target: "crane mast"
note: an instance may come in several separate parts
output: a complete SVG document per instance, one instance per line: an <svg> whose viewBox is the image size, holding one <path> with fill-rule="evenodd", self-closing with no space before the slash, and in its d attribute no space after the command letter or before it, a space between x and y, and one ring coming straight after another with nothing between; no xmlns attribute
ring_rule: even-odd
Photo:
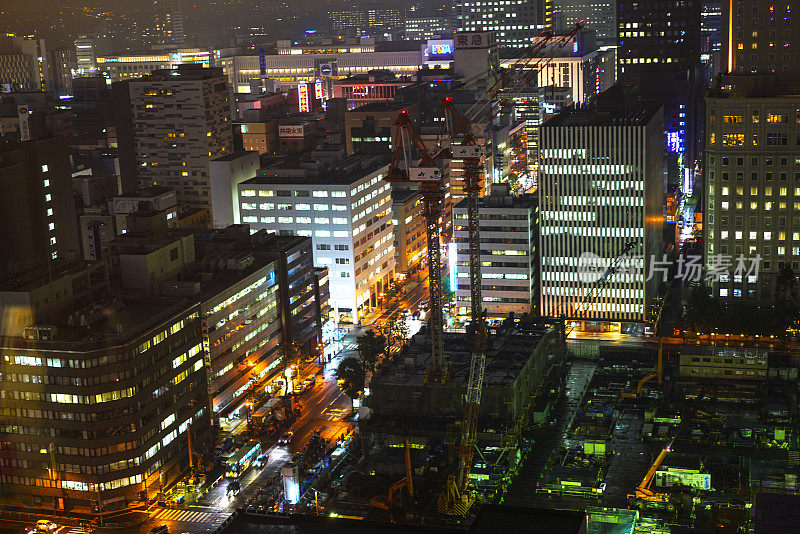
<svg viewBox="0 0 800 534"><path fill-rule="evenodd" d="M503 109L495 106L494 99L505 89L518 85L529 84L541 66L553 58L536 58L537 54L543 50L553 38L553 33L546 32L536 45L527 50L521 67L531 69L520 78L516 78L506 71L500 74L495 82L485 92L482 98L463 115L458 110L451 96L444 97L441 104L445 117L447 132L451 142L449 150L441 150L437 157L463 160L464 170L463 188L467 201L467 209L471 328L474 337L473 350L467 382L465 409L459 445L459 469L456 481L459 492L466 490L477 439L477 422L479 413L486 362L486 345L487 331L482 302L479 199L483 191L480 172L482 148L473 134L470 117L475 118L485 110L488 123ZM582 27L577 24L572 31L558 38L557 44L563 47Z"/></svg>
<svg viewBox="0 0 800 534"><path fill-rule="evenodd" d="M443 319L441 282L440 219L442 211L442 204L445 194L439 170L424 144L407 111L399 113L394 125L392 160L387 178L389 182L419 183L422 195L424 216L426 221L427 253L429 276L429 298L431 312L429 326L429 333L431 337L431 362L427 376L429 381L444 381L447 371L443 348ZM413 145L422 158L417 163L411 151Z"/></svg>

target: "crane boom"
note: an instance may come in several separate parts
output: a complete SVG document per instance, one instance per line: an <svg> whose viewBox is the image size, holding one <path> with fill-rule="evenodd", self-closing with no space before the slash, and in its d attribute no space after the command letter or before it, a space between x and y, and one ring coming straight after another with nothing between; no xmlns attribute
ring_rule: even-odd
<svg viewBox="0 0 800 534"><path fill-rule="evenodd" d="M652 480L657 470L669 452L670 452L675 439L674 437L659 454L645 475L643 479L636 489L637 494L641 493L645 495L652 495L653 493L649 486L652 484Z"/></svg>

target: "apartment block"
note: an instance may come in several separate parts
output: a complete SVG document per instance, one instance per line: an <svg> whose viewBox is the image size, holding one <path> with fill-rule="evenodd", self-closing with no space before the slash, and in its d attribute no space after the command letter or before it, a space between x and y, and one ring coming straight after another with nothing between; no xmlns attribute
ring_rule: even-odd
<svg viewBox="0 0 800 534"><path fill-rule="evenodd" d="M120 163L124 188L130 188L130 183L137 182L139 186L161 185L173 188L177 194L179 203L199 208L208 208L213 218L209 162L232 151L233 139L229 121L230 111L228 86L220 68L204 68L200 65L180 65L177 69L155 71L150 75L114 84L114 98L120 147Z"/></svg>
<svg viewBox="0 0 800 534"><path fill-rule="evenodd" d="M318 159L313 152L301 157L281 158L261 169L257 177L239 184L239 198L242 221L255 229L263 229L281 235L299 235L313 238L314 266L329 268L330 304L338 322L358 322L360 317L379 305L380 294L387 288L394 275L395 264L391 217L391 193L389 184L384 181L388 166L382 157L352 156L342 160L343 153L329 160Z"/></svg>
<svg viewBox="0 0 800 534"><path fill-rule="evenodd" d="M513 311L517 316L538 310L539 264L537 253L538 209L536 196L531 195L511 196L508 184L502 183L492 185L490 194L479 199L479 206L482 291L483 306L490 320L503 320ZM454 226L454 240L457 248L456 265L457 278L456 295L456 309L458 316L468 319L471 307L469 269L468 200L463 200L453 208Z"/></svg>

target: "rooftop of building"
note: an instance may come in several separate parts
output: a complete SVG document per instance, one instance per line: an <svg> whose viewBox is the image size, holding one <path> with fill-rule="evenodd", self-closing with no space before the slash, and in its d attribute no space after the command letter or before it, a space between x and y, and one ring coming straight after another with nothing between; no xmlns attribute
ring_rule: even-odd
<svg viewBox="0 0 800 534"><path fill-rule="evenodd" d="M787 80L774 74L724 74L719 77L706 95L711 98L800 98L800 81Z"/></svg>
<svg viewBox="0 0 800 534"><path fill-rule="evenodd" d="M486 353L486 364L484 378L484 388L512 385L530 358L534 348L546 332L542 329L523 334L519 333L496 335L490 335L487 340ZM373 378L373 387L388 386L393 387L402 386L420 387L425 385L431 358L430 345L424 341L424 332L413 337L413 342L403 355L403 359L399 362L386 363L381 373ZM447 383L456 387L465 387L468 378L473 348L463 333L444 333L445 357L452 371Z"/></svg>
<svg viewBox="0 0 800 534"><path fill-rule="evenodd" d="M364 104L348 111L348 113L365 112L391 112L403 110L408 106L405 103L393 101L378 101Z"/></svg>
<svg viewBox="0 0 800 534"><path fill-rule="evenodd" d="M216 67L204 68L202 64L187 63L185 64L180 64L174 69L158 69L140 78L131 79L126 81L133 82L139 82L158 81L176 83L182 81L190 81L207 80L215 78L224 78L223 72L221 67Z"/></svg>
<svg viewBox="0 0 800 534"><path fill-rule="evenodd" d="M422 195L421 191L416 189L402 189L398 190L393 188L391 193L393 204L405 204L414 201Z"/></svg>
<svg viewBox="0 0 800 534"><path fill-rule="evenodd" d="M253 154L259 154L255 151L239 150L241 151L234 151L218 157L211 161L218 161L225 162L234 161L240 158Z"/></svg>
<svg viewBox="0 0 800 534"><path fill-rule="evenodd" d="M152 185L132 191L125 192L115 196L119 198L151 198L174 192L173 188L166 186Z"/></svg>
<svg viewBox="0 0 800 534"><path fill-rule="evenodd" d="M617 83L602 93L598 95L588 104L574 104L564 108L544 123L541 127L618 126L643 126L649 123L660 111L661 107L659 103L642 101L639 97L638 87Z"/></svg>
<svg viewBox="0 0 800 534"><path fill-rule="evenodd" d="M388 164L384 156L352 155L336 163L314 165L314 162L303 161L301 154L274 159L272 164L267 164L259 170L258 176L243 182L242 186L263 184L278 185L300 184L317 185L349 185L380 169Z"/></svg>
<svg viewBox="0 0 800 534"><path fill-rule="evenodd" d="M85 264L81 262L69 262L65 260L54 260L47 263L0 281L0 292L25 292L34 290L60 278L79 274L89 269L103 266L100 262L97 263Z"/></svg>
<svg viewBox="0 0 800 534"><path fill-rule="evenodd" d="M494 208L499 209L528 209L535 208L538 204L538 198L536 194L525 194L513 196L510 192L510 186L506 183L500 183L496 184L492 184L490 193L479 198L479 208L484 209ZM468 207L468 201L465 197L452 208L457 209L462 209L466 210Z"/></svg>

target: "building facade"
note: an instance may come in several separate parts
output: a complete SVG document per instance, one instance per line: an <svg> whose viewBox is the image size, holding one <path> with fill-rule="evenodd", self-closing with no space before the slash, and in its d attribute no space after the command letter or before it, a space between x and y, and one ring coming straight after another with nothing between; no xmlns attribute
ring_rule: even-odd
<svg viewBox="0 0 800 534"><path fill-rule="evenodd" d="M608 91L594 107L568 108L544 124L540 131L540 170L538 191L540 204L541 305L542 315L550 316L583 317L591 321L618 322L644 322L647 308L657 289L655 277L646 282L652 258L661 259L664 191L663 156L663 122L660 108L647 107L628 99L611 99ZM588 310L582 310L581 303L592 285L603 273L613 259L631 242L636 243L634 257L627 260Z"/></svg>
<svg viewBox="0 0 800 534"><path fill-rule="evenodd" d="M242 221L256 229L264 229L282 235L312 236L315 267L328 267L330 274L330 304L338 322L358 322L363 315L379 305L380 296L394 277L395 264L391 217L391 193L389 185L383 180L388 168L380 158L354 156L317 172L293 164L263 168L258 177L239 184L239 198Z"/></svg>
<svg viewBox="0 0 800 534"><path fill-rule="evenodd" d="M41 91L48 89L49 75L48 56L44 40L19 37L12 34L4 34L0 39L0 87L7 86L6 92L17 91Z"/></svg>
<svg viewBox="0 0 800 534"><path fill-rule="evenodd" d="M724 64L721 70L725 72L748 73L774 73L796 76L800 71L800 55L796 52L800 46L800 22L795 15L798 6L794 2L772 3L755 0L734 0L730 2L722 2L722 18L728 39L723 39L722 48Z"/></svg>
<svg viewBox="0 0 800 534"><path fill-rule="evenodd" d="M705 142L706 196L704 227L706 262L721 255L736 257L740 255L751 258L758 253L762 259L758 275L725 276L715 283L713 290L716 297L752 304L772 305L775 294L775 286L780 269L787 266L797 271L800 251L800 161L794 153L800 145L800 100L797 96L797 84L778 82L775 75L743 75L724 75L706 96Z"/></svg>
<svg viewBox="0 0 800 534"><path fill-rule="evenodd" d="M417 190L405 190L393 189L392 194L392 223L394 235L394 242L397 273L404 273L409 274L415 271L427 257L427 231L421 192Z"/></svg>
<svg viewBox="0 0 800 534"><path fill-rule="evenodd" d="M553 0L553 10L562 14L565 27L569 28L578 23L586 28L595 30L598 42L607 45L616 45L618 32L616 16L616 7L615 2L608 0Z"/></svg>
<svg viewBox="0 0 800 534"><path fill-rule="evenodd" d="M508 184L494 184L490 193L479 200L481 268L483 306L489 320L503 320L512 312L518 316L527 313L536 313L538 306L538 270L537 243L538 210L536 197L529 195L511 196ZM464 200L453 207L454 229L454 240L457 247L457 260L456 310L458 317L469 319L471 307L469 270L468 201Z"/></svg>
<svg viewBox="0 0 800 534"><path fill-rule="evenodd" d="M7 231L4 246L0 248L0 278L29 269L54 259L79 257L80 249L67 139L63 137L49 137L17 143L7 143L0 146L0 222Z"/></svg>
<svg viewBox="0 0 800 534"><path fill-rule="evenodd" d="M154 497L161 486L173 482L188 465L188 432L197 444L210 438L199 306L178 298L142 298L120 295L99 300L97 295L108 294L108 279L103 268L69 273L52 268L2 287L2 308L5 316L14 310L36 309L43 298L45 305L56 300L62 276L77 277L83 284L81 294L62 294L58 315L37 312L37 320L21 324L24 333L5 331L0 343L3 386L0 401L3 424L0 428L0 457L3 463L2 481L8 504L39 508L63 515L78 507L104 511L120 509L147 496ZM79 304L90 286L93 296Z"/></svg>
<svg viewBox="0 0 800 534"><path fill-rule="evenodd" d="M165 185L176 190L179 203L199 208L212 208L209 162L232 151L233 138L229 120L230 112L228 87L220 69L208 69L185 66L174 70L158 71L143 78L121 82L115 90L115 104L124 123L117 123L121 143L131 138L133 155L122 150L120 154L123 184L135 181L128 175L133 174L141 187L152 185Z"/></svg>
<svg viewBox="0 0 800 534"><path fill-rule="evenodd" d="M498 2L480 2L459 0L452 4L454 23L457 32L495 32L498 46L507 57L514 57L521 51L530 47L533 39L552 26L552 0L509 0Z"/></svg>

